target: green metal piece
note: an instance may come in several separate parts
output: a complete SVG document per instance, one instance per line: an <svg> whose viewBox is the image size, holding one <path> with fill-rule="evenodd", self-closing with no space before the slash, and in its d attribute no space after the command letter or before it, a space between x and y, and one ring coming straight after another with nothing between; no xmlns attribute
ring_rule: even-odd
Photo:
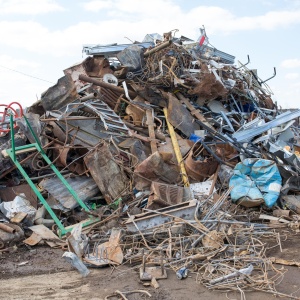
<svg viewBox="0 0 300 300"><path fill-rule="evenodd" d="M57 217L53 210L52 209L42 195L33 182L29 177L24 169L20 163L16 160L14 160L13 155L13 150L11 149L7 149L6 151L7 153L11 158L14 162L14 163L19 170L22 175L34 192L38 198L44 206L49 213L51 217L55 222L60 230L61 230L62 234L64 234L66 233L65 229L63 225Z"/></svg>
<svg viewBox="0 0 300 300"><path fill-rule="evenodd" d="M56 175L61 181L65 186L73 197L77 202L85 211L89 212L90 210L83 201L79 198L77 194L47 156L26 117L24 116L25 120L30 131L36 142L31 144L15 147L14 133L13 124L13 116L10 117L11 133L11 142L12 148L5 150L21 173L24 178L37 196L55 222L58 227L58 232L60 236L62 236L71 231L74 226L70 226L66 228L63 225L47 202L33 182L27 174L23 167L18 161L16 157L16 151L29 149L34 147L38 151L45 161L51 168ZM99 218L90 217L89 219L82 221L83 227L88 226L100 220Z"/></svg>
<svg viewBox="0 0 300 300"><path fill-rule="evenodd" d="M90 217L90 218L85 220L81 222L79 223L81 223L83 228L91 225L97 222L101 221L101 219L99 218L94 217ZM66 227L64 229L64 234L59 228L58 233L59 237L61 237L61 236L66 234L67 232L71 232L74 227L74 225L70 226ZM76 224L75 225L76 225L80 224L78 223Z"/></svg>
<svg viewBox="0 0 300 300"><path fill-rule="evenodd" d="M10 129L11 135L11 145L13 152L13 161L17 160L16 159L15 148L14 131L14 126L13 119L13 115L10 115L10 125L11 131Z"/></svg>
<svg viewBox="0 0 300 300"><path fill-rule="evenodd" d="M44 153L44 151L41 144L40 143L39 139L38 138L32 128L26 116L25 115L23 116L28 127L35 141L38 146L38 151Z"/></svg>

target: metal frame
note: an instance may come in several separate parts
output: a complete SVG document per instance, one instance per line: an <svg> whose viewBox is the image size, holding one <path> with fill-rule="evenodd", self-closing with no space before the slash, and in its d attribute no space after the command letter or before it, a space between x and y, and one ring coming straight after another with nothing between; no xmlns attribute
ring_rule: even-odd
<svg viewBox="0 0 300 300"><path fill-rule="evenodd" d="M30 131L36 142L31 144L28 144L23 146L15 147L14 133L13 124L13 115L10 116L11 138L11 149L6 149L6 153L7 153L22 175L46 209L58 227L58 232L59 236L62 236L69 232L73 229L73 226L69 226L65 228L54 212L33 182L17 159L16 154L17 151L32 150L32 148L36 148L36 149L40 154L45 161L51 168L56 175L61 181L65 186L77 202L85 211L89 212L90 210L83 201L79 198L77 194L58 170L47 156L43 149L28 120L25 116L23 116ZM83 228L101 220L98 218L90 217L90 218L82 222Z"/></svg>

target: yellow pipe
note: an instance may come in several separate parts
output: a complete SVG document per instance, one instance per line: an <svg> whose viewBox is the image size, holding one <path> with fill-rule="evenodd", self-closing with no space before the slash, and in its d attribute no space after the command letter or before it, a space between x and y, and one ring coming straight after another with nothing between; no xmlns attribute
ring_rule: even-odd
<svg viewBox="0 0 300 300"><path fill-rule="evenodd" d="M182 178L184 185L184 186L189 187L189 184L188 175L187 175L183 160L180 150L180 149L173 126L169 123L168 118L168 112L167 108L164 108L163 110L171 139L173 147L178 163L180 167Z"/></svg>

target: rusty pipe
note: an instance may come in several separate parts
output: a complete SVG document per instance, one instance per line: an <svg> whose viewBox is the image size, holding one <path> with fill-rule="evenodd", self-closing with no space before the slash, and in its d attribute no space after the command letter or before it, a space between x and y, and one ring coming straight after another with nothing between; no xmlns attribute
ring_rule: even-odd
<svg viewBox="0 0 300 300"><path fill-rule="evenodd" d="M144 57L147 57L152 54L169 46L170 44L171 46L172 41L170 40L165 42L164 42L148 51L144 53Z"/></svg>
<svg viewBox="0 0 300 300"><path fill-rule="evenodd" d="M16 232L17 231L13 228L2 223L0 223L0 229L8 233L12 233L12 234Z"/></svg>
<svg viewBox="0 0 300 300"><path fill-rule="evenodd" d="M91 93L87 95L80 98L79 100L82 102L92 99L94 99L98 97L98 93L96 92L92 93Z"/></svg>
<svg viewBox="0 0 300 300"><path fill-rule="evenodd" d="M145 129L137 127L132 124L128 122L123 120L124 124L129 128L143 134L148 137L149 135L148 129ZM155 131L155 137L160 140L164 142L166 140L164 134L160 132Z"/></svg>
<svg viewBox="0 0 300 300"><path fill-rule="evenodd" d="M96 85L101 87L106 88L119 93L123 93L124 95L124 89L120 87L110 84L103 82L93 78L91 78L87 76L81 74L80 76L79 74L79 80L81 80L87 82L92 83ZM136 97L137 95L135 92L128 90L130 97Z"/></svg>

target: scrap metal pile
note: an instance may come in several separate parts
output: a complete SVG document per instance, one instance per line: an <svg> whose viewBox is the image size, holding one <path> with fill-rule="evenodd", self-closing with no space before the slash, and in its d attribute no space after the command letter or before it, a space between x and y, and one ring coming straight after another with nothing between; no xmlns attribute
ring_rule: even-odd
<svg viewBox="0 0 300 300"><path fill-rule="evenodd" d="M148 34L142 43L85 46L83 50L89 56L82 62L64 70L64 77L42 94L41 99L23 112L12 105L4 108L1 125L0 179L1 217L0 230L1 251L7 249L15 242L20 240L31 246L44 242L52 247L68 245L68 251L63 255L86 276L89 272L86 266L94 267L127 264L138 270L141 281L150 282L156 288L158 279L167 278L167 269L176 271L179 280L195 272L199 282L211 289L246 291L257 290L279 295L275 287L285 274L273 263L290 263L266 256L267 240L273 240L281 248L280 235L274 228L290 227L296 231L300 206L299 189L300 157L298 120L300 110L280 111L271 98L272 93L264 81L259 78L256 71L248 69L245 64L234 65L234 57L205 44L193 41L183 36L176 38L173 31L162 35Z"/></svg>

